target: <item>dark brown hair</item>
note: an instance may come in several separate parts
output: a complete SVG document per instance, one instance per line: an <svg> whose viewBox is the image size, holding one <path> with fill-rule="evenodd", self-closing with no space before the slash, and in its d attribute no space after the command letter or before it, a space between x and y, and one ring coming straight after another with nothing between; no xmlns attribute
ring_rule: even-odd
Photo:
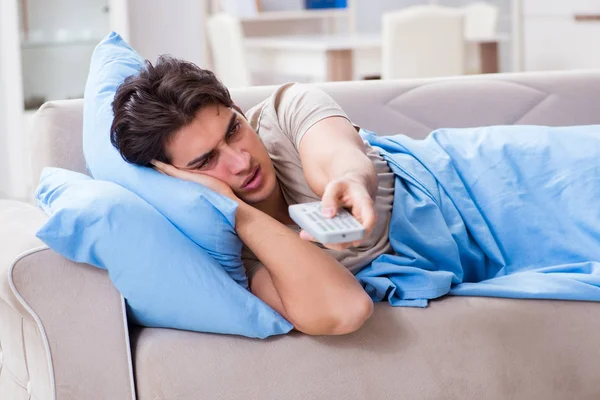
<svg viewBox="0 0 600 400"><path fill-rule="evenodd" d="M218 104L228 107L234 107L229 91L215 76L212 72L201 68L195 64L164 55L159 57L154 66L148 60L144 69L137 75L128 77L118 88L112 105L114 118L111 128L111 141L126 161L148 167L153 159L164 162L169 162L165 149L165 145L177 130L191 123L200 109L208 105Z"/></svg>

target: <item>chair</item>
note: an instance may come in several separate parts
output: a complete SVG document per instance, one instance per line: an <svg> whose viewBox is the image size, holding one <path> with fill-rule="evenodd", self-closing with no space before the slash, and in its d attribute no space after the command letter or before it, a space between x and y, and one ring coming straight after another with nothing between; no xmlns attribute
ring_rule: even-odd
<svg viewBox="0 0 600 400"><path fill-rule="evenodd" d="M240 21L235 17L225 13L217 13L208 18L207 25L207 32L213 58L213 70L219 79L229 88L246 87L251 85L251 76L246 58L243 40L244 37Z"/></svg>
<svg viewBox="0 0 600 400"><path fill-rule="evenodd" d="M468 5L462 8L464 15L464 34L466 39L475 38L481 38L492 37L496 34L497 30L499 12L498 7L488 3L477 2ZM477 73L481 73L481 59L477 45L473 43L469 43L466 47L466 61L467 65L466 70L468 74Z"/></svg>
<svg viewBox="0 0 600 400"><path fill-rule="evenodd" d="M371 0L352 0L348 2L348 10L351 15L350 20L350 31L361 33L379 33L382 29L382 15L389 12L393 12L408 7L422 4L423 0L379 0L375 1Z"/></svg>
<svg viewBox="0 0 600 400"><path fill-rule="evenodd" d="M498 7L488 3L478 2L476 3L472 3L462 8L465 17L464 24L464 33L466 38L473 38L490 37L496 35L499 12Z"/></svg>
<svg viewBox="0 0 600 400"><path fill-rule="evenodd" d="M456 9L432 5L411 7L401 10L384 14L382 18L382 79L417 78L462 75L465 70L465 45L463 33L463 13Z"/></svg>

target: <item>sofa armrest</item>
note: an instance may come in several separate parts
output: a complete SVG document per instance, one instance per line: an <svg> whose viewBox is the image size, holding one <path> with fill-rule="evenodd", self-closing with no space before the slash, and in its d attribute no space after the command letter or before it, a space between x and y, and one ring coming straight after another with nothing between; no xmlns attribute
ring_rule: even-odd
<svg viewBox="0 0 600 400"><path fill-rule="evenodd" d="M104 271L88 265L71 262L46 247L34 234L46 219L44 213L29 204L12 201L0 200L0 399L130 399L135 398L129 340L124 302Z"/></svg>

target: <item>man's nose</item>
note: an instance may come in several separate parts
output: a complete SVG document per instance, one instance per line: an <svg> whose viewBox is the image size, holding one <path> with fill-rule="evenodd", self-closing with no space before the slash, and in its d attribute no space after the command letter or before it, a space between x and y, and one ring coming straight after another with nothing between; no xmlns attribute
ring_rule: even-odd
<svg viewBox="0 0 600 400"><path fill-rule="evenodd" d="M228 166L230 173L236 175L241 174L245 172L249 172L251 165L250 161L251 159L250 154L242 149L236 149L230 147L227 152Z"/></svg>

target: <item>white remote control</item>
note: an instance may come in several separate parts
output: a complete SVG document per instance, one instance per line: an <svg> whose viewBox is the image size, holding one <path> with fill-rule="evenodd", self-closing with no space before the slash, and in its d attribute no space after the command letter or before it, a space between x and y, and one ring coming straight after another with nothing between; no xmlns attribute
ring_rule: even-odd
<svg viewBox="0 0 600 400"><path fill-rule="evenodd" d="M366 232L365 228L354 218L352 214L343 208L339 208L336 216L329 218L322 215L322 207L320 202L307 203L299 204L289 206L289 215L298 225L322 244L329 244L350 242L362 239Z"/></svg>

